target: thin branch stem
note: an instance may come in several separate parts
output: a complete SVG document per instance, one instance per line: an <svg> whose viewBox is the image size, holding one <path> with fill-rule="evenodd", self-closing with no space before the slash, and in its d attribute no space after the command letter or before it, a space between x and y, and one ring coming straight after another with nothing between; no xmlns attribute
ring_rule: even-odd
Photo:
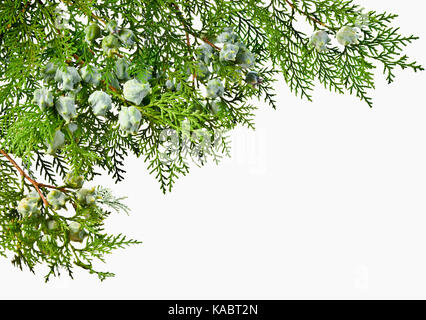
<svg viewBox="0 0 426 320"><path fill-rule="evenodd" d="M181 11L177 4L173 3L172 4L172 5L178 12L181 18L181 23L185 31L186 38L186 42L189 52L191 55L192 56L191 48L190 35L189 35L187 26L185 22L185 20ZM194 82L196 78L196 75L195 70L194 73L192 75L192 81Z"/></svg>
<svg viewBox="0 0 426 320"><path fill-rule="evenodd" d="M213 48L217 50L217 51L221 51L222 49L211 42L206 38L202 38L200 39L209 45Z"/></svg>
<svg viewBox="0 0 426 320"><path fill-rule="evenodd" d="M27 175L21 168L5 151L0 149L0 153L4 156L5 156L8 161L14 166L21 175L23 177L29 181L34 187L40 196L45 206L48 207L49 205L48 201L47 201L42 192L40 188L46 185L40 184Z"/></svg>
<svg viewBox="0 0 426 320"><path fill-rule="evenodd" d="M334 29L330 27L321 21L296 7L291 1L287 0L284 1L292 8L292 9L305 16L309 19L316 23L317 24L319 24L324 27L328 29L332 30Z"/></svg>
<svg viewBox="0 0 426 320"><path fill-rule="evenodd" d="M187 39L188 41L189 37L188 34L192 35L194 37L199 39L208 44L215 49L219 51L222 49L215 45L206 38L205 37L201 37L195 33L190 31L185 22L185 18L183 16L182 12L179 7L175 3L171 3L171 6L176 10L178 14L182 24L184 27Z"/></svg>

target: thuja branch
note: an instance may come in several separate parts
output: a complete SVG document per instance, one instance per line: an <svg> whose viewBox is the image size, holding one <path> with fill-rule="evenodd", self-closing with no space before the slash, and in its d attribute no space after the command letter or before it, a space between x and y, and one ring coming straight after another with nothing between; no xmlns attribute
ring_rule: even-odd
<svg viewBox="0 0 426 320"><path fill-rule="evenodd" d="M374 88L374 69L377 62L383 63L388 81L395 80L395 67L417 71L424 69L417 63L409 60L403 51L417 37L400 35L394 24L395 15L371 11L362 15L352 0L275 0L266 5L258 1L142 1L118 0L100 1L72 0L36 1L15 5L5 0L0 9L0 56L0 138L3 148L0 159L0 224L0 255L16 254L15 264L24 263L32 270L36 262L45 263L51 267L48 277L62 268L71 274L74 261L103 280L111 274L94 271L91 261L115 249L135 242L103 234L103 222L114 210L128 211L122 201L100 186L88 189L83 184L91 182L100 170L107 172L117 183L125 179L125 158L130 155L142 157L149 171L158 180L162 192L171 191L178 177L188 174L191 158L201 165L211 159L216 162L229 153L230 141L218 133L229 131L240 125L253 128L257 100L263 100L277 108L273 84L280 71L291 90L298 95L311 100L311 92L318 81L332 91L353 93L371 106L373 102L366 88ZM8 155L25 156L27 168L36 168L49 184L38 183ZM313 33L307 36L294 21L299 17ZM85 241L84 249L69 249L70 243ZM59 210L72 210L71 218L63 219ZM36 191L21 197L25 186ZM65 187L55 187L58 176L62 178ZM192 21L199 21L201 25L194 28ZM20 243L24 248L15 249L15 243Z"/></svg>
<svg viewBox="0 0 426 320"><path fill-rule="evenodd" d="M49 204L40 188L45 187L50 187L52 186L43 185L37 182L26 174L21 168L5 151L0 149L0 153L15 167L22 177L23 177L27 180L33 185L37 192L40 196L45 206L48 208Z"/></svg>

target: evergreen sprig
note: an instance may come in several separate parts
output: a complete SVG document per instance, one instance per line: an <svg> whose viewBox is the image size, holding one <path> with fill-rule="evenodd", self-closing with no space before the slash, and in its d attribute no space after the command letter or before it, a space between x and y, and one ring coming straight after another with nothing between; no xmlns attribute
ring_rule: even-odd
<svg viewBox="0 0 426 320"><path fill-rule="evenodd" d="M106 234L103 229L104 220L114 211L129 212L129 208L102 185L94 189L83 189L83 180L89 182L104 169L117 183L125 179L125 160L130 154L142 158L148 170L159 181L162 192L171 191L178 177L188 174L191 161L201 166L210 159L216 162L229 154L230 143L226 133L239 125L254 128L255 100L262 100L277 109L274 86L280 72L291 91L309 101L316 82L339 94L350 92L372 107L371 91L374 87L374 69L380 67L389 83L394 81L396 68L420 71L424 68L406 56L403 49L418 37L401 35L395 24L396 14L364 10L352 0L272 0L268 1L182 0L143 1L139 0L56 0L3 0L0 8L0 256L14 255L13 263L19 267L27 266L32 272L38 264L48 265L47 280L64 269L72 277L74 265L90 271L102 280L114 274L94 270L93 261L116 249L139 243L122 235L114 236Z"/></svg>

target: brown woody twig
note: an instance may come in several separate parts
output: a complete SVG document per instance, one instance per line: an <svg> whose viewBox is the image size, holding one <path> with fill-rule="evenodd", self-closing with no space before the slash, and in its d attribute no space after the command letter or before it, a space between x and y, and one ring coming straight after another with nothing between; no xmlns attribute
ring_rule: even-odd
<svg viewBox="0 0 426 320"><path fill-rule="evenodd" d="M42 192L40 188L44 187L48 187L47 186L39 183L34 180L25 173L19 166L5 151L0 149L0 153L7 158L7 159L17 170L21 175L21 176L29 181L34 187L40 196L45 206L48 207L49 205L48 201L47 201Z"/></svg>

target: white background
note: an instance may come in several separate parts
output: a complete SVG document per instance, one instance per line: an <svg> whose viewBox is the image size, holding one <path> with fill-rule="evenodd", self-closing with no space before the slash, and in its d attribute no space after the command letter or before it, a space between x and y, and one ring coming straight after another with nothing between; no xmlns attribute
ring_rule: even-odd
<svg viewBox="0 0 426 320"><path fill-rule="evenodd" d="M370 298L426 298L426 121L425 88L426 73L399 72L396 83L388 86L378 69L373 109L350 95L340 96L317 87L313 104L292 96L283 80L276 84L280 109L276 111L261 103L257 116L255 133L241 128L233 133L234 141L233 157L224 161L220 166L212 165L199 169L195 167L187 177L180 179L173 192L164 196L153 177L149 176L142 160L127 159L127 181L115 187L107 177L98 182L114 187L118 194L129 196L128 203L133 210L132 216L118 215L109 221L108 229L113 232L122 232L143 241L143 245L119 251L108 257L107 264L98 267L118 273L116 277L101 283L94 276L78 271L74 281L65 275L44 285L42 273L35 276L28 272L21 272L4 259L0 260L0 298L34 298L203 299ZM400 13L397 23L405 34L414 33L422 37L407 49L407 53L425 66L426 38L424 24L424 4L420 1L381 0L377 1L356 1L368 8Z"/></svg>

